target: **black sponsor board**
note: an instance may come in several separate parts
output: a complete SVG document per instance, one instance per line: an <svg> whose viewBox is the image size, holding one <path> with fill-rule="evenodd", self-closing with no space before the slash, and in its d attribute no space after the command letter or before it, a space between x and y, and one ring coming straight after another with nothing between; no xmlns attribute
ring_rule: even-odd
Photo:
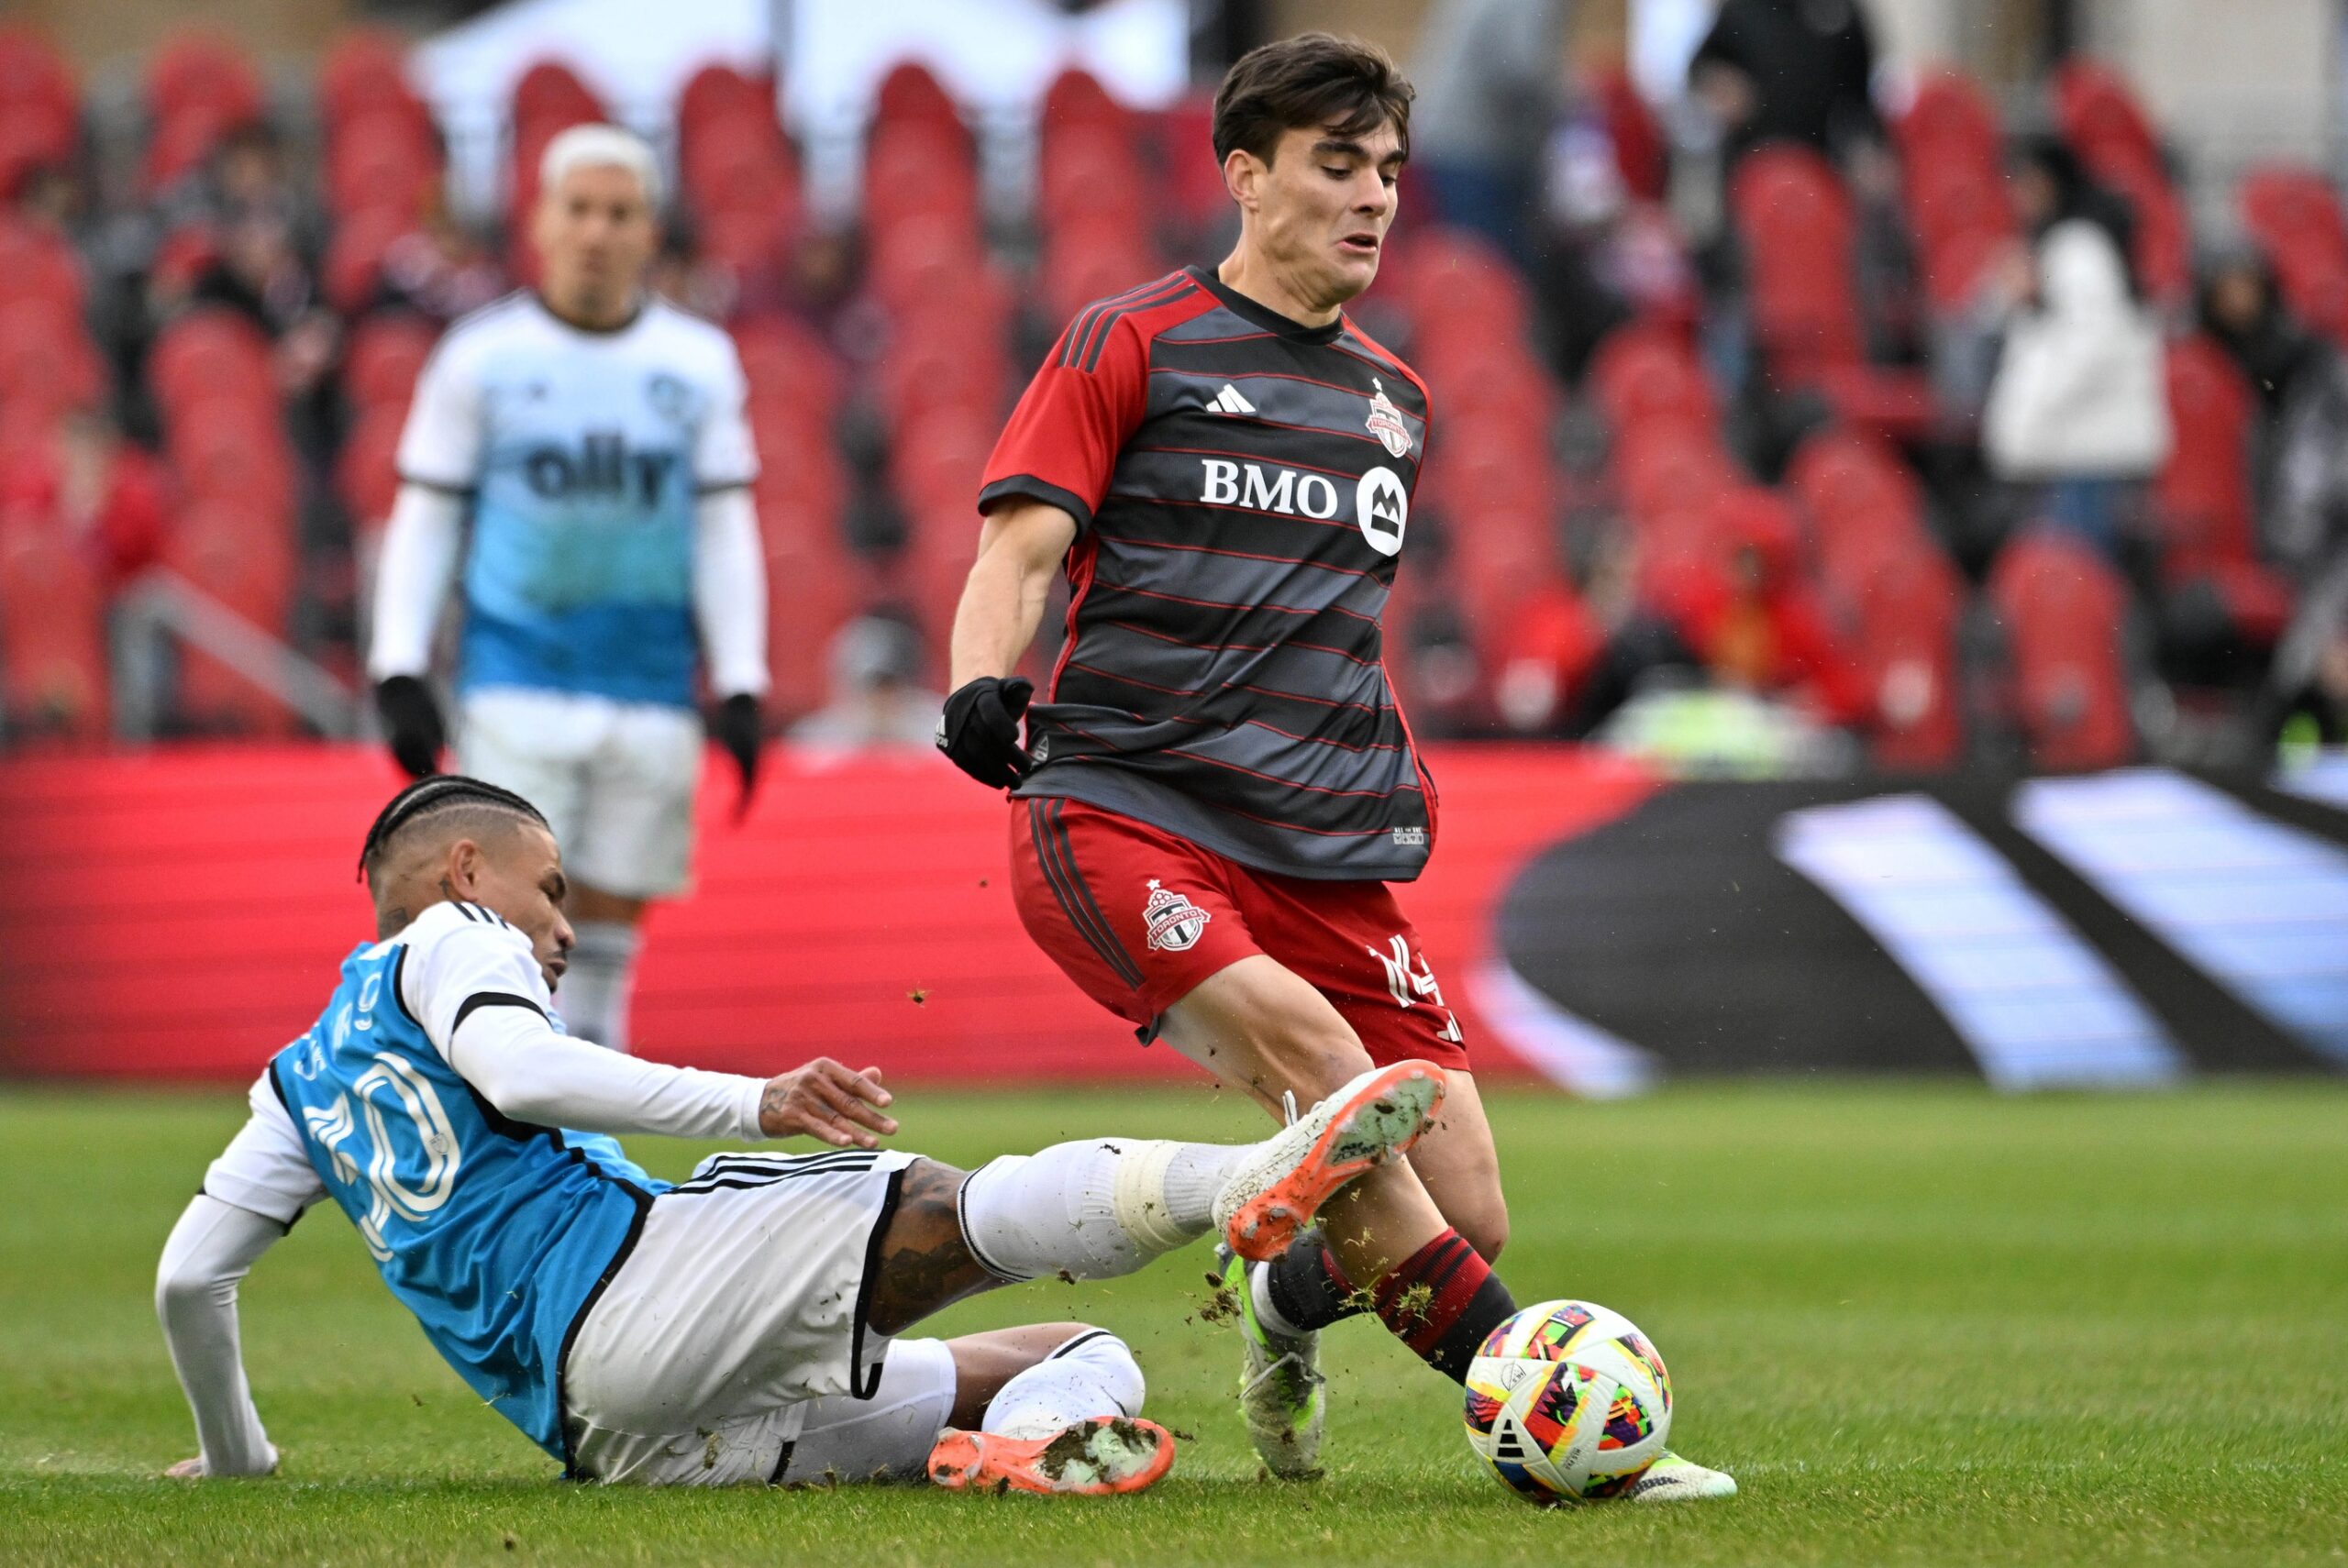
<svg viewBox="0 0 2348 1568"><path fill-rule="evenodd" d="M2348 1070L2348 812L2254 779L2146 768L2074 778L1688 783L1664 790L1624 817L1549 848L1515 878L1496 913L1506 964L1549 1005L1648 1053L1662 1074L1978 1073L2006 1088L2134 1087L2204 1072Z"/></svg>

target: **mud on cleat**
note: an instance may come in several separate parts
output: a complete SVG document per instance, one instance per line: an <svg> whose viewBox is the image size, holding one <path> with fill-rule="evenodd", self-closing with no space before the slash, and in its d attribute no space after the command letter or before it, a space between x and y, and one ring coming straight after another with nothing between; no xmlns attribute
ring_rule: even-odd
<svg viewBox="0 0 2348 1568"><path fill-rule="evenodd" d="M1214 1199L1213 1215L1231 1250L1250 1261L1264 1262L1277 1256L1312 1222L1322 1204L1354 1178L1404 1154L1425 1131L1446 1089L1442 1069L1426 1061L1412 1060L1365 1072L1258 1147L1259 1153L1233 1176Z"/></svg>
<svg viewBox="0 0 2348 1568"><path fill-rule="evenodd" d="M1673 1503L1719 1499L1736 1496L1737 1483L1726 1473L1703 1467L1667 1450L1623 1496L1626 1501L1650 1503Z"/></svg>
<svg viewBox="0 0 2348 1568"><path fill-rule="evenodd" d="M1239 1399L1249 1439L1271 1476L1287 1481L1316 1481L1323 1474L1319 1461L1326 1417L1326 1382L1318 1369L1318 1333L1288 1334L1273 1331L1257 1318L1247 1264L1225 1246L1218 1248L1217 1283L1235 1301L1235 1315L1246 1348Z"/></svg>
<svg viewBox="0 0 2348 1568"><path fill-rule="evenodd" d="M1122 1416L1105 1416L1085 1419L1047 1436L1027 1438L949 1429L941 1434L925 1466L931 1483L945 1489L1092 1496L1123 1495L1145 1490L1169 1472L1174 1459L1174 1438L1154 1421Z"/></svg>

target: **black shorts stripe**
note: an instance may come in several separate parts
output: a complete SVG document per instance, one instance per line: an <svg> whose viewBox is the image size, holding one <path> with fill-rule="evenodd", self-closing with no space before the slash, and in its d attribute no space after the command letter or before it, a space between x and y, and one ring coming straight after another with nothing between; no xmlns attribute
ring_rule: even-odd
<svg viewBox="0 0 2348 1568"><path fill-rule="evenodd" d="M1029 823L1034 848L1048 886L1071 924L1109 967L1129 986L1138 990L1143 983L1142 974L1104 921L1099 920L1098 911L1088 893L1080 897L1078 881L1071 860L1064 859L1065 841L1047 819L1047 808L1058 805L1057 801L1029 801Z"/></svg>
<svg viewBox="0 0 2348 1568"><path fill-rule="evenodd" d="M841 1151L835 1154L781 1157L768 1162L739 1156L723 1156L705 1164L700 1174L669 1190L675 1193L698 1193L723 1187L738 1188L763 1186L796 1177L836 1172L858 1172L871 1169L880 1157L876 1151Z"/></svg>
<svg viewBox="0 0 2348 1568"><path fill-rule="evenodd" d="M1124 962L1136 989L1142 984L1142 975L1138 966L1127 955L1094 899L1077 864L1062 822L1065 801L1058 798L1047 802L1045 812L1048 835L1058 850L1069 881L1094 925Z"/></svg>

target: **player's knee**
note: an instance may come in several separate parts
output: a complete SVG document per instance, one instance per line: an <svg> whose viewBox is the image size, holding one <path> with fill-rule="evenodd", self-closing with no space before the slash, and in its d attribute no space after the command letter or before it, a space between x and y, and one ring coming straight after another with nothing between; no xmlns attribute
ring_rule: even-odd
<svg viewBox="0 0 2348 1568"><path fill-rule="evenodd" d="M1113 1331L1087 1326L1055 1351L1049 1360L1069 1362L1072 1370L1080 1365L1091 1374L1094 1387L1124 1414L1134 1417L1141 1412L1146 1397L1146 1379L1137 1360L1128 1344Z"/></svg>

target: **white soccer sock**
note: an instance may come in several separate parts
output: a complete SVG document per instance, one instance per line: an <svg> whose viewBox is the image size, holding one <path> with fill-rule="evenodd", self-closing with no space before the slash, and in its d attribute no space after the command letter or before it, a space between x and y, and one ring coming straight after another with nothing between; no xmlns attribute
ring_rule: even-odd
<svg viewBox="0 0 2348 1568"><path fill-rule="evenodd" d="M1007 1155L989 1163L966 1180L960 1197L960 1219L966 1241L981 1264L1003 1278L1028 1279L1063 1272L1077 1278L1106 1278L1134 1272L1157 1257L1204 1234L1213 1225L1212 1204L1230 1173L1253 1148L1111 1138L1057 1144L1031 1155Z"/></svg>
<svg viewBox="0 0 2348 1568"><path fill-rule="evenodd" d="M642 939L636 926L621 922L584 921L574 923L575 943L558 993L558 1008L570 1035L626 1054L630 1049L627 1019L635 965Z"/></svg>
<svg viewBox="0 0 2348 1568"><path fill-rule="evenodd" d="M1030 1439L1051 1435L1086 1419L1103 1416L1138 1416L1146 1392L1143 1374L1126 1343L1106 1330L1088 1330L1060 1345L1045 1360L1015 1375L1003 1385L984 1413L981 1430L1006 1436Z"/></svg>

